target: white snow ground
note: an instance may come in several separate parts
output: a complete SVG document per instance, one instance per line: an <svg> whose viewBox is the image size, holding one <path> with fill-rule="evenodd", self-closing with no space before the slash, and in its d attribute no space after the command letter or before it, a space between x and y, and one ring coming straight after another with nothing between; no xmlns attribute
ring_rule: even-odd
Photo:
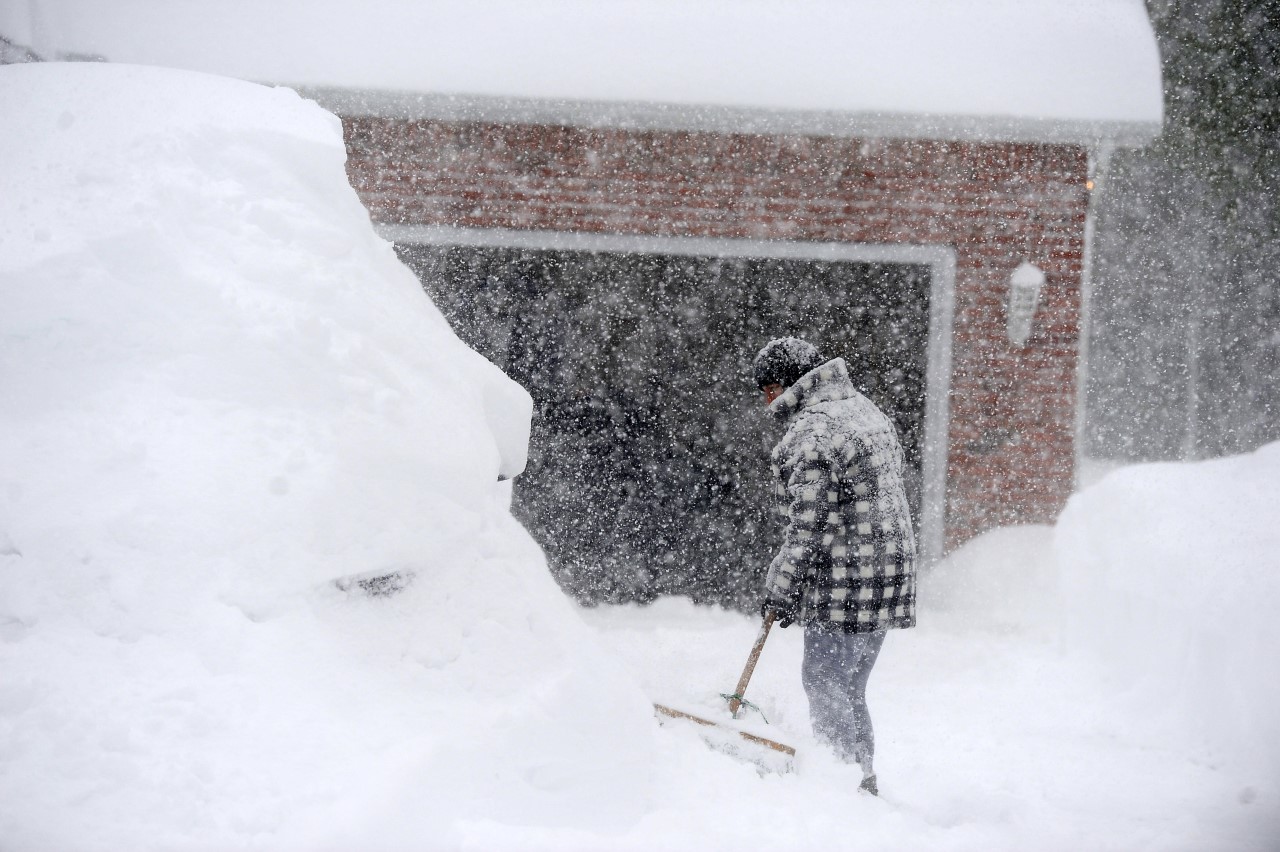
<svg viewBox="0 0 1280 852"><path fill-rule="evenodd" d="M289 92L195 74L105 65L0 67L0 177L0 789L0 849L719 849L740 848L1141 849L1274 849L1280 836L1280 697L1277 693L1280 444L1238 459L1120 469L1075 498L1057 527L1000 530L971 543L922 581L921 628L892 634L871 683L883 798L857 794L858 773L831 760L808 737L796 629L774 633L749 694L773 723L766 730L801 749L796 773L775 776L707 748L689 726L655 724L652 699L716 715L756 631L751 618L668 599L652 606L575 610L555 588L536 548L509 515L497 474L522 467L529 398L455 338L346 186L337 121ZM337 590L333 578L393 570L413 577L403 593L381 599Z"/></svg>
<svg viewBox="0 0 1280 852"><path fill-rule="evenodd" d="M1137 526L1131 535L1108 532L1101 549L1118 562L1132 561L1150 592L1116 623L1112 608L1083 612L1060 592L1064 575L1074 570L1096 581L1086 560L1053 551L1099 529L1121 504L1124 483L1108 482L1075 498L1061 526L999 529L968 544L924 579L920 627L890 634L870 683L869 700L876 726L879 801L855 793L859 773L834 763L808 735L806 700L798 682L802 640L796 628L772 633L748 692L773 725L753 729L799 748L798 773L764 780L720 754L721 776L699 788L673 775L671 800L643 826L664 839L697 832L697 848L823 848L878 849L1275 849L1280 838L1280 753L1275 727L1280 714L1274 671L1280 633L1270 616L1278 599L1275 562L1252 545L1277 545L1275 531L1262 528L1227 552L1223 570L1260 577L1251 600L1234 601L1252 614L1239 625L1240 650L1215 645L1171 612L1170 598L1153 587L1166 567L1136 559L1148 523ZM721 703L715 693L731 691L756 631L753 622L736 614L666 599L654 605L588 612L587 618L656 698L711 715ZM1213 496L1227 493L1261 458L1218 461L1219 471L1160 466ZM1274 512L1280 445L1271 445L1257 475L1270 477L1271 501L1247 512L1256 521ZM1139 493L1158 480L1159 468L1135 468L1119 473ZM1149 509L1149 517L1173 518L1191 502L1177 496ZM1106 648L1100 638L1081 641L1078 630L1110 631ZM1203 655L1199 667L1163 649L1173 647L1182 655Z"/></svg>

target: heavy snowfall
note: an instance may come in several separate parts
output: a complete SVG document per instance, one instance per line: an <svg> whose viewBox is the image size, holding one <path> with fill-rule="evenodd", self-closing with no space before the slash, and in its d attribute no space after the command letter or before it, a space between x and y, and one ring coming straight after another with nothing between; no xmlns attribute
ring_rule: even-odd
<svg viewBox="0 0 1280 852"><path fill-rule="evenodd" d="M722 693L731 692L759 624L741 609L669 595L585 606L562 590L542 548L512 512L512 485L528 467L534 403L525 389L461 340L401 255L377 234L346 176L339 119L289 90L185 71L99 63L29 63L0 70L0 629L0 849L220 849L1274 849L1280 841L1280 560L1280 442L1218 459L1096 469L1054 525L999 528L971 541L921 574L919 627L890 633L870 684L881 796L858 793L859 769L839 762L813 737L799 680L800 630L774 630L751 683L744 729L796 747L790 764L713 746L696 726L654 718L655 701L730 724Z"/></svg>

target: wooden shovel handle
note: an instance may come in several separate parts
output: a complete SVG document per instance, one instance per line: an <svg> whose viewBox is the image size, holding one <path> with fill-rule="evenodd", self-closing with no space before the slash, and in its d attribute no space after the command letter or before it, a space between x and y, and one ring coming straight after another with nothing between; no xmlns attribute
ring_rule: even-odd
<svg viewBox="0 0 1280 852"><path fill-rule="evenodd" d="M760 629L734 693L729 702L730 714L735 718L759 657L776 616L775 612L771 609L766 612Z"/></svg>

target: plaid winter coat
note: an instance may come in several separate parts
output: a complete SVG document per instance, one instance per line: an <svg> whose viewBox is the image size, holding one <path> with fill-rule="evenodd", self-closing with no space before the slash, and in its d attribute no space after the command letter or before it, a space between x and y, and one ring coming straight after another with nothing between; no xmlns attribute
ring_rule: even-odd
<svg viewBox="0 0 1280 852"><path fill-rule="evenodd" d="M892 422L852 386L843 358L827 362L804 375L772 403L769 411L787 424L787 431L771 454L779 511L786 524L784 541L767 574L766 591L770 598L798 603L802 621L829 624L857 634L915 625L915 540L902 477L904 455Z"/></svg>

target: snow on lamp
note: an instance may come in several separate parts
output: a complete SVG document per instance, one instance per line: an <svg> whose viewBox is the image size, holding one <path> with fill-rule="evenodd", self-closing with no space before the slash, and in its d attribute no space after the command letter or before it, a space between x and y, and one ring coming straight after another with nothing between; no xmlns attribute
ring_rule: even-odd
<svg viewBox="0 0 1280 852"><path fill-rule="evenodd" d="M1021 346L1025 344L1030 335L1032 324L1038 305L1041 290L1045 281L1045 273L1033 264L1024 260L1011 275L1006 319L1008 340L1016 345Z"/></svg>

